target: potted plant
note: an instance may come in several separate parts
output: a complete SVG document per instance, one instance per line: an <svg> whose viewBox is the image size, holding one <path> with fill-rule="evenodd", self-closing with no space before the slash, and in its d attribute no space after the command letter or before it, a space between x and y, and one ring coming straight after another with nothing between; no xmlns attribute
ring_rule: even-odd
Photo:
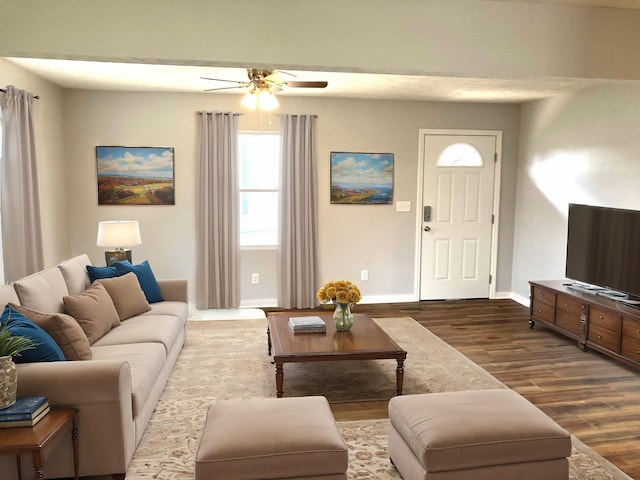
<svg viewBox="0 0 640 480"><path fill-rule="evenodd" d="M0 409L6 408L14 404L16 400L17 386L17 372L13 357L19 356L21 352L36 347L34 341L27 337L19 336L14 336L8 327L8 322L0 324Z"/></svg>

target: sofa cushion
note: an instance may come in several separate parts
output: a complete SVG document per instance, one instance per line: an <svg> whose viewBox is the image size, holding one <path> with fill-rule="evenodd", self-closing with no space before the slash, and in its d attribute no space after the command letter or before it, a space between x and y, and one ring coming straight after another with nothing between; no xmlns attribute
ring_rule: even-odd
<svg viewBox="0 0 640 480"><path fill-rule="evenodd" d="M132 271L122 276L106 279L100 279L96 281L101 283L106 289L113 302L121 322L135 315L141 314L150 310L150 306L139 283L137 276Z"/></svg>
<svg viewBox="0 0 640 480"><path fill-rule="evenodd" d="M188 317L188 304L183 302L174 301L170 301L164 300L166 301L150 304L150 310L141 315L145 316L168 315L182 318L186 320Z"/></svg>
<svg viewBox="0 0 640 480"><path fill-rule="evenodd" d="M21 305L43 312L56 313L64 313L63 296L70 295L60 268L52 267L22 278L14 282L13 286L18 296Z"/></svg>
<svg viewBox="0 0 640 480"><path fill-rule="evenodd" d="M81 327L75 319L69 315L57 313L51 314L39 312L29 308L11 303L10 306L20 313L31 320L49 334L60 348L67 360L90 360L92 355L88 339Z"/></svg>
<svg viewBox="0 0 640 480"><path fill-rule="evenodd" d="M118 360L126 362L130 365L133 413L133 419L142 410L145 403L151 395L152 389L160 376L166 362L165 350L160 343L138 343L133 344L102 346L92 345L93 360Z"/></svg>
<svg viewBox="0 0 640 480"><path fill-rule="evenodd" d="M70 295L76 295L84 291L91 285L85 267L90 263L90 259L86 254L82 254L60 263L58 266L62 274Z"/></svg>
<svg viewBox="0 0 640 480"><path fill-rule="evenodd" d="M0 308L9 303L15 303L15 304L19 303L18 297L12 285L4 284L0 284Z"/></svg>
<svg viewBox="0 0 640 480"><path fill-rule="evenodd" d="M92 283L96 280L116 277L117 273L115 267L112 266L108 267L100 267L91 265L87 265L86 269L90 282Z"/></svg>
<svg viewBox="0 0 640 480"><path fill-rule="evenodd" d="M6 305L0 318L0 323L6 325L12 336L21 336L29 338L36 344L35 348L24 350L13 358L15 363L47 362L50 361L65 361L64 355L60 348L52 338L40 327L9 305Z"/></svg>
<svg viewBox="0 0 640 480"><path fill-rule="evenodd" d="M144 292L148 302L153 303L163 301L163 298L156 278L147 260L139 264L133 266L129 261L125 260L126 261L118 261L114 262L114 266L118 275L123 275L129 272L135 273L138 278L141 287Z"/></svg>
<svg viewBox="0 0 640 480"><path fill-rule="evenodd" d="M111 298L103 285L96 282L88 289L79 295L69 296L65 296L63 299L67 312L78 322L87 336L90 344L94 343L112 328L120 324L118 314Z"/></svg>
<svg viewBox="0 0 640 480"><path fill-rule="evenodd" d="M171 350L177 338L180 338L180 331L184 329L184 317L177 317L164 315L149 316L144 315L131 318L112 330L96 342L94 346L116 345L136 343L158 343L162 344L167 352Z"/></svg>

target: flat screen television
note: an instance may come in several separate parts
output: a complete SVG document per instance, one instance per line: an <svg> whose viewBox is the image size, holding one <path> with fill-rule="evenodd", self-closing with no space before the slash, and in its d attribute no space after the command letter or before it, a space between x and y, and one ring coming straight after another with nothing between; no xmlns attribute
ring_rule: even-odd
<svg viewBox="0 0 640 480"><path fill-rule="evenodd" d="M572 280L612 290L616 292L624 293L637 300L640 295L640 211L574 204L570 204L568 218L568 234L566 258L566 277Z"/></svg>

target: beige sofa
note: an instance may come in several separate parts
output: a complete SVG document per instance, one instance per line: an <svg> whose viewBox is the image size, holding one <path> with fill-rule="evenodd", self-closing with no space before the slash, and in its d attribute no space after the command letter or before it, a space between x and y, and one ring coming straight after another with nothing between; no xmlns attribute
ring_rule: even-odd
<svg viewBox="0 0 640 480"><path fill-rule="evenodd" d="M81 476L110 475L122 479L186 339L187 301L187 282L183 280L157 280L164 301L150 304L151 310L122 321L120 325L113 327L90 346L92 359L86 360L28 363L18 364L18 397L46 395L52 405L78 408L79 454L79 472ZM40 312L65 313L64 297L79 294L91 286L85 266L91 263L87 255L80 255L53 267L0 287L0 304L16 303ZM44 464L45 478L73 477L71 441L59 443ZM15 459L10 457L0 457L0 471L3 479L12 480L17 478ZM34 478L30 456L22 456L23 478Z"/></svg>

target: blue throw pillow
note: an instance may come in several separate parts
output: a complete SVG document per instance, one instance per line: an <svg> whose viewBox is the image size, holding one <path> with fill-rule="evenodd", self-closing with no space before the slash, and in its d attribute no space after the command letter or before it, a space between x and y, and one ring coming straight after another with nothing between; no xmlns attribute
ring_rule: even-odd
<svg viewBox="0 0 640 480"><path fill-rule="evenodd" d="M136 265L132 265L127 259L123 261L116 261L113 265L116 270L118 276L131 272L135 273L146 298L149 303L153 303L160 302L164 300L161 294L159 286L148 262L148 260Z"/></svg>
<svg viewBox="0 0 640 480"><path fill-rule="evenodd" d="M118 276L115 267L111 266L112 267L99 267L90 265L86 265L86 269L90 279L91 283L98 279L103 279L112 278Z"/></svg>
<svg viewBox="0 0 640 480"><path fill-rule="evenodd" d="M0 319L0 323L8 325L8 329L13 336L21 336L31 338L36 344L36 348L23 351L12 359L16 363L24 363L54 361L66 361L65 357L59 346L55 342L45 331L32 321L8 305L6 305Z"/></svg>

